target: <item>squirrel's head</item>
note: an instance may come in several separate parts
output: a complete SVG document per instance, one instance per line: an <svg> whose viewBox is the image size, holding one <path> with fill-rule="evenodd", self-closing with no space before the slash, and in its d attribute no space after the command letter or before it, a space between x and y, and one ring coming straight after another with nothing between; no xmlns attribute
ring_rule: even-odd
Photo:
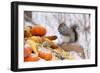
<svg viewBox="0 0 100 73"><path fill-rule="evenodd" d="M68 26L67 27L65 23L61 23L58 27L58 29L59 33L63 35L68 36L70 35L70 28Z"/></svg>

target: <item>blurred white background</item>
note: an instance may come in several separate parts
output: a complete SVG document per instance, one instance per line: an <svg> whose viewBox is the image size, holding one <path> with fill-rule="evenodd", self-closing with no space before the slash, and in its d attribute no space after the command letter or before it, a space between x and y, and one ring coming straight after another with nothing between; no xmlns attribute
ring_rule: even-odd
<svg viewBox="0 0 100 73"><path fill-rule="evenodd" d="M13 0L1 0L0 5L0 20L1 18L0 23L0 73L11 73L10 68L10 56L11 52L9 51L11 51L10 44L11 46L10 42L11 38L10 40L10 33L11 35L10 31L11 27L10 28L11 24L11 16L10 7L11 9L10 4L10 2L15 1ZM20 1L25 1L38 2L53 3L69 4L85 5L91 5L98 6L98 13L100 13L100 0L22 0ZM44 72L47 73L52 73L50 72L54 73L57 72L61 73L62 72L67 73L65 72L70 73L81 73L79 72L83 73L87 72L86 73L90 72L91 73L91 72L96 73L100 72L100 66L97 67L83 68L66 69L49 70L39 71L34 71L37 73L41 73L39 72L44 73ZM98 22L99 20L98 24L98 28L100 27L99 23L100 23L99 19L100 17L98 17ZM98 34L98 38L99 36L100 38L100 34ZM98 50L99 51L100 51L99 47L100 47L99 45ZM100 59L99 57L98 62ZM100 14L97 15L100 16ZM100 31L100 29L97 30ZM100 55L100 53L97 54ZM32 73L32 71L29 72ZM97 39L100 40L99 38ZM16 0L17 1L19 0ZM99 41L98 42L99 44ZM99 63L100 65L100 62Z"/></svg>

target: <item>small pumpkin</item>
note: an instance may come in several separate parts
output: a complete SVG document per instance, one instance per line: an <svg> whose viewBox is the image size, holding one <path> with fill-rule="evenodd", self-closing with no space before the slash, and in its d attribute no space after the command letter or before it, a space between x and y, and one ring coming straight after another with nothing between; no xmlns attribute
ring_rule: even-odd
<svg viewBox="0 0 100 73"><path fill-rule="evenodd" d="M26 57L24 57L24 62L34 62L39 60L39 57L35 54L31 54L30 56Z"/></svg>
<svg viewBox="0 0 100 73"><path fill-rule="evenodd" d="M53 58L51 51L47 49L41 48L41 51L39 48L39 57L47 61L48 61L52 60L52 56Z"/></svg>
<svg viewBox="0 0 100 73"><path fill-rule="evenodd" d="M47 31L46 28L42 27L44 26L37 25L35 26L33 26L31 30L31 34L34 36L44 36L45 35Z"/></svg>
<svg viewBox="0 0 100 73"><path fill-rule="evenodd" d="M26 45L25 43L24 52L24 57L25 57L29 56L32 52L32 50L27 43Z"/></svg>

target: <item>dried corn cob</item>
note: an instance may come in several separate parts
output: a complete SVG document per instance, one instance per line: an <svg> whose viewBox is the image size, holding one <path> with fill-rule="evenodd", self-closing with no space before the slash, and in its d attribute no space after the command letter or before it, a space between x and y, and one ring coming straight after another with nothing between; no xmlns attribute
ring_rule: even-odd
<svg viewBox="0 0 100 73"><path fill-rule="evenodd" d="M38 48L37 50L38 46L37 48L37 43L29 39L28 38L27 42L31 47L33 51L37 56L38 54Z"/></svg>

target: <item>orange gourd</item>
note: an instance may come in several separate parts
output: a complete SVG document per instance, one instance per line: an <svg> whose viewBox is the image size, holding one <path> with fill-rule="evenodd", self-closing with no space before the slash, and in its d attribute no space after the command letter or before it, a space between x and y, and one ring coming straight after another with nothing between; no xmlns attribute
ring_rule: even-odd
<svg viewBox="0 0 100 73"><path fill-rule="evenodd" d="M36 25L37 26L33 26L31 30L31 34L34 36L44 36L45 35L47 31L45 30L47 29L42 26Z"/></svg>
<svg viewBox="0 0 100 73"><path fill-rule="evenodd" d="M24 62L32 62L40 60L39 59L39 58L37 55L33 55L33 54L27 57L24 57Z"/></svg>
<svg viewBox="0 0 100 73"><path fill-rule="evenodd" d="M24 52L24 57L25 57L29 56L32 52L32 50L27 43L26 45L25 43Z"/></svg>
<svg viewBox="0 0 100 73"><path fill-rule="evenodd" d="M40 51L39 49L39 57L47 61L53 60L52 59L52 53L49 51L51 50L45 49L45 51L41 49Z"/></svg>
<svg viewBox="0 0 100 73"><path fill-rule="evenodd" d="M32 52L32 49L28 48L24 48L24 57L25 57L29 56Z"/></svg>

